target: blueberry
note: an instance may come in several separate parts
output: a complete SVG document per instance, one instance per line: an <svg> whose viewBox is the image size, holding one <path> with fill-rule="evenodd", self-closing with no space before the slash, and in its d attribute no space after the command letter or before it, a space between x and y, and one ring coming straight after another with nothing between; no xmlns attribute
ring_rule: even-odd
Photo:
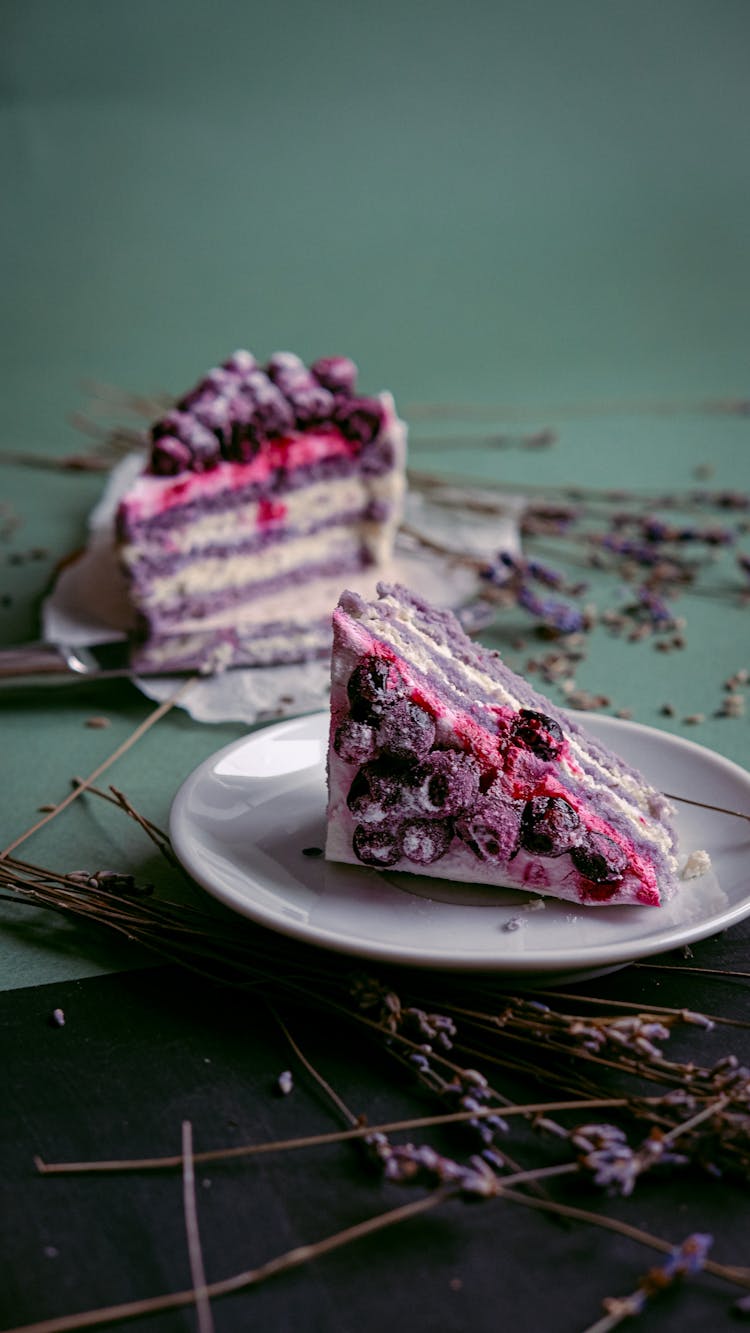
<svg viewBox="0 0 750 1333"><path fill-rule="evenodd" d="M189 448L181 441L173 436L163 435L153 442L151 449L149 469L152 474L162 476L176 475L190 468L191 464L191 454Z"/></svg>
<svg viewBox="0 0 750 1333"><path fill-rule="evenodd" d="M439 859L448 851L452 838L452 827L448 821L440 821L423 819L409 821L401 827L401 845L403 856L420 865L428 865Z"/></svg>
<svg viewBox="0 0 750 1333"><path fill-rule="evenodd" d="M203 472L215 467L220 460L220 446L216 436L190 413L177 411L171 411L153 425L151 435L155 446L165 437L169 437L182 443L189 452L190 456L189 468L195 472Z"/></svg>
<svg viewBox="0 0 750 1333"><path fill-rule="evenodd" d="M323 357L315 361L311 367L311 371L321 385L335 394L341 394L354 395L358 371L357 367L353 361L347 357Z"/></svg>
<svg viewBox="0 0 750 1333"><path fill-rule="evenodd" d="M239 349L232 353L230 357L222 363L222 368L242 377L245 377L257 368L257 363L255 358L250 352L243 349Z"/></svg>
<svg viewBox="0 0 750 1333"><path fill-rule="evenodd" d="M375 751L375 732L372 726L347 718L335 731L333 742L333 750L348 763L362 764L373 758Z"/></svg>
<svg viewBox="0 0 750 1333"><path fill-rule="evenodd" d="M521 708L511 730L511 741L530 750L539 757L546 760L555 759L560 753L564 740L562 730L556 721L543 713Z"/></svg>
<svg viewBox="0 0 750 1333"><path fill-rule="evenodd" d="M210 470L217 466L221 457L220 445L216 435L195 419L191 418L191 425L181 437L190 450L191 454L191 468L194 472L198 473Z"/></svg>
<svg viewBox="0 0 750 1333"><path fill-rule="evenodd" d="M390 673L390 664L383 659L371 657L354 669L346 686L351 709L352 717L359 721L367 721L382 714L386 702L399 696L394 691L389 690L388 682Z"/></svg>
<svg viewBox="0 0 750 1333"><path fill-rule="evenodd" d="M155 441L164 436L170 436L181 440L183 430L189 427L191 419L188 413L176 409L172 409L154 422L151 428L151 440Z"/></svg>
<svg viewBox="0 0 750 1333"><path fill-rule="evenodd" d="M210 370L197 385L186 394L180 401L178 405L182 410L192 410L197 403L218 395L230 393L236 388L238 381L237 373L225 366Z"/></svg>
<svg viewBox="0 0 750 1333"><path fill-rule="evenodd" d="M232 400L226 395L212 394L199 399L192 405L192 414L198 422L216 435L220 442L231 438L232 426Z"/></svg>
<svg viewBox="0 0 750 1333"><path fill-rule="evenodd" d="M347 797L347 807L362 822L366 824L382 823L393 809L401 797L402 786L399 776L388 762L375 760L362 766L354 778Z"/></svg>
<svg viewBox="0 0 750 1333"><path fill-rule="evenodd" d="M287 392L287 396L294 412L297 425L303 427L324 422L330 420L333 414L334 402L333 395L325 388L313 381L311 385L303 384L290 386Z"/></svg>
<svg viewBox="0 0 750 1333"><path fill-rule="evenodd" d="M523 802L498 794L488 793L475 810L468 813L455 822L455 832L479 859L495 863L508 861L518 848Z"/></svg>
<svg viewBox="0 0 750 1333"><path fill-rule="evenodd" d="M250 427L248 421L233 420L231 433L223 444L223 453L226 458L232 461L247 463L251 461L257 453L261 442L256 434Z"/></svg>
<svg viewBox="0 0 750 1333"><path fill-rule="evenodd" d="M243 409L248 417L254 433L260 438L281 435L294 429L294 414L291 406L282 392L262 371L257 370L250 373L242 383L242 397L249 399L250 408Z"/></svg>
<svg viewBox="0 0 750 1333"><path fill-rule="evenodd" d="M401 858L401 849L398 832L393 830L368 827L360 823L355 830L352 843L355 854L364 864L382 867L387 867L396 863Z"/></svg>
<svg viewBox="0 0 750 1333"><path fill-rule="evenodd" d="M308 378L311 374L301 358L296 354L281 351L273 354L268 361L266 372L271 379L276 383L285 378L290 378L295 376Z"/></svg>
<svg viewBox="0 0 750 1333"><path fill-rule="evenodd" d="M585 840L571 850L571 858L576 868L582 876L594 883L601 884L614 883L621 880L628 864L628 857L621 847L612 839L601 833L589 832L586 836Z"/></svg>
<svg viewBox="0 0 750 1333"><path fill-rule="evenodd" d="M383 407L376 398L344 398L337 404L334 414L334 420L346 437L363 445L368 444L375 439L381 430L383 419Z"/></svg>
<svg viewBox="0 0 750 1333"><path fill-rule="evenodd" d="M410 807L424 817L457 816L470 807L478 795L480 772L478 764L473 757L462 752L449 750L433 750L410 776L407 797Z"/></svg>
<svg viewBox="0 0 750 1333"><path fill-rule="evenodd" d="M377 729L377 745L380 750L395 758L405 761L421 760L428 754L435 740L435 722L431 714L415 703L407 699L401 699L386 706Z"/></svg>
<svg viewBox="0 0 750 1333"><path fill-rule="evenodd" d="M565 798L540 796L530 799L524 807L521 819L520 840L523 847L530 852L547 856L558 856L570 851L580 839L579 829L580 821L577 813Z"/></svg>

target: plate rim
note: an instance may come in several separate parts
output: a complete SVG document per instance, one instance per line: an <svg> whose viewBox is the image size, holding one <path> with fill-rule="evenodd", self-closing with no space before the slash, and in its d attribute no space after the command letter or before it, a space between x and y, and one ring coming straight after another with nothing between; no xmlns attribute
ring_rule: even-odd
<svg viewBox="0 0 750 1333"><path fill-rule="evenodd" d="M703 920L686 922L636 942L619 939L607 944L593 944L554 958L550 950L538 950L497 958L430 947L427 951L332 932L330 928L299 922L270 913L211 876L194 856L189 840L183 837L183 809L194 789L207 778L223 758L256 741L260 745L273 736L297 728L328 728L328 710L318 710L258 727L221 747L193 769L180 785L172 801L169 816L169 834L177 858L197 884L228 909L273 932L337 953L393 965L517 976L582 975L596 969L624 966L659 953L671 951L727 929L750 915L750 878L745 896L730 907ZM638 721L587 711L563 709L566 714L588 726L599 721L616 731L644 733L652 740L707 758L733 779L750 786L750 774L736 762L695 741ZM642 909L658 914L659 908Z"/></svg>

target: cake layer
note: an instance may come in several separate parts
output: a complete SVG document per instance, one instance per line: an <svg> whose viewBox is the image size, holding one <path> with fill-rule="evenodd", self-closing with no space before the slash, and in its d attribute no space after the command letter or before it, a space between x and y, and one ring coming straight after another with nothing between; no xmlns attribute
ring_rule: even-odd
<svg viewBox="0 0 750 1333"><path fill-rule="evenodd" d="M205 627L181 634L153 634L134 647L132 658L133 671L142 674L172 672L176 674L195 671L214 674L236 667L259 667L308 661L325 655L330 649L330 613L304 621L279 619L256 623L245 628L228 625L213 629Z"/></svg>
<svg viewBox="0 0 750 1333"><path fill-rule="evenodd" d="M361 534L368 525L357 524L351 527L333 527L303 539L275 542L260 550L254 549L247 555L243 550L207 555L181 566L177 573L154 576L132 592L140 614L152 630L183 623L200 622L217 611L238 606L293 584L299 587L307 582L338 573L350 574L371 563L370 547Z"/></svg>
<svg viewBox="0 0 750 1333"><path fill-rule="evenodd" d="M366 485L357 474L334 482L317 483L301 489L262 498L238 499L233 508L200 508L192 515L183 510L171 511L169 524L144 524L123 550L123 558L131 575L137 579L139 570L158 572L175 572L181 564L202 555L223 555L236 548L245 553L291 537L298 538L337 524L348 525L361 522L376 528L376 532L363 532L363 540L373 542L373 557L377 558L380 543L377 529L396 517L391 488L383 479L379 487Z"/></svg>
<svg viewBox="0 0 750 1333"><path fill-rule="evenodd" d="M469 641L452 615L432 609L399 587L380 587L380 600L369 605L353 594L345 594L334 617L328 854L332 859L378 863L378 844L389 866L447 877L531 888L580 902L657 903L675 891L676 847L668 802L643 779L504 665L499 658ZM431 781L434 768L438 785L467 783L464 805L454 810L426 807L418 783ZM418 836L430 842L410 854L405 832L416 822ZM424 740L416 724L429 731L429 744L423 755ZM365 703L357 697L358 682L364 682ZM403 735L411 739L394 741L396 723Z"/></svg>
<svg viewBox="0 0 750 1333"><path fill-rule="evenodd" d="M140 560L156 562L167 556L187 555L202 548L218 547L239 535L246 540L256 532L259 539L287 531L297 533L309 532L340 516L371 516L375 519L387 519L393 508L392 488L387 479L379 479L381 484L365 485L358 473L349 476L310 483L287 491L282 496L274 491L259 497L243 490L218 496L225 504L205 504L168 511L158 519L132 528L128 554L136 553Z"/></svg>

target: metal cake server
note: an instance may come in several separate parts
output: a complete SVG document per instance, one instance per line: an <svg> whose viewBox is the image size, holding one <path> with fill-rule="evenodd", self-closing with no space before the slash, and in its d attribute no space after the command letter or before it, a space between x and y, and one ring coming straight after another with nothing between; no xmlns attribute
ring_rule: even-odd
<svg viewBox="0 0 750 1333"><path fill-rule="evenodd" d="M0 688L18 686L47 686L132 677L134 673L129 661L130 647L126 640L84 647L62 642L57 643L41 641L0 649Z"/></svg>

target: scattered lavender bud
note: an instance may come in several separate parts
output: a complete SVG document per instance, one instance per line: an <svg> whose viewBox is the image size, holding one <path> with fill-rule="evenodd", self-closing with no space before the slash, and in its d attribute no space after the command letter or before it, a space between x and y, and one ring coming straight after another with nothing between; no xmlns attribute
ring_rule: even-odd
<svg viewBox="0 0 750 1333"><path fill-rule="evenodd" d="M293 1077L291 1071L285 1070L279 1074L277 1081L277 1091L283 1096L289 1095L293 1089Z"/></svg>
<svg viewBox="0 0 750 1333"><path fill-rule="evenodd" d="M724 698L718 711L716 716L724 716L734 718L742 717L745 713L745 699L743 695L738 693L728 693Z"/></svg>
<svg viewBox="0 0 750 1333"><path fill-rule="evenodd" d="M52 1011L50 1018L51 1026L62 1027L65 1025L65 1017L63 1009L58 1007Z"/></svg>

